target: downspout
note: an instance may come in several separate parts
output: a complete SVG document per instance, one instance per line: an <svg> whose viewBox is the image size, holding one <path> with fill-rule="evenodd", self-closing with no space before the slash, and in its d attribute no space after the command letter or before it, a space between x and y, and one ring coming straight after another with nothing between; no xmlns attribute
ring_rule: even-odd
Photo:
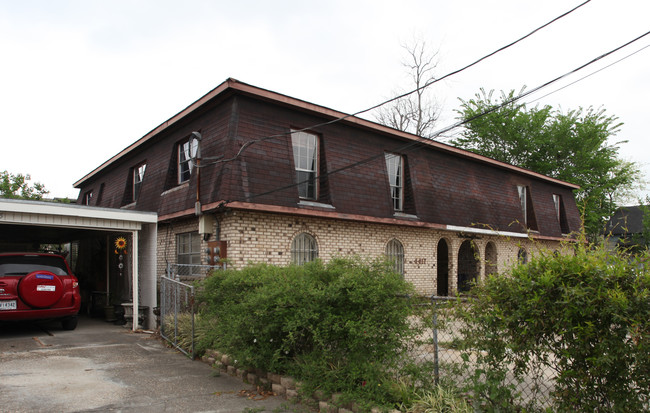
<svg viewBox="0 0 650 413"><path fill-rule="evenodd" d="M111 245L110 240L110 235L107 235L106 238L106 300L105 305L106 307L111 306L110 301L110 249Z"/></svg>
<svg viewBox="0 0 650 413"><path fill-rule="evenodd" d="M195 214L196 216L200 216L202 213L202 208L200 200L200 195L201 181L200 177L201 165L200 167L201 159L201 145L202 137L200 133L196 131L191 133L192 137L190 139L190 151L193 146L193 142L196 141L196 152L194 155L194 167L196 170L196 191Z"/></svg>

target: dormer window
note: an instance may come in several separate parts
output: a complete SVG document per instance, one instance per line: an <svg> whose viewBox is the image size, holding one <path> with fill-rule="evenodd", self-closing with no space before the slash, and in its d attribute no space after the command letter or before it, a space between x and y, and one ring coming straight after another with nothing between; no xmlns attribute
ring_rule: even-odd
<svg viewBox="0 0 650 413"><path fill-rule="evenodd" d="M84 193L82 200L82 205L91 205L91 203L93 196L93 191L91 190Z"/></svg>
<svg viewBox="0 0 650 413"><path fill-rule="evenodd" d="M299 197L303 199L318 200L318 137L314 134L309 133L302 131L292 131L291 135L295 169L296 173Z"/></svg>
<svg viewBox="0 0 650 413"><path fill-rule="evenodd" d="M198 147L198 140L192 140L191 143L189 139L179 143L178 148L178 183L180 184L189 181L192 171L194 164L193 159L195 154Z"/></svg>
<svg viewBox="0 0 650 413"><path fill-rule="evenodd" d="M524 186L519 185L518 188L518 192L520 204L524 219L524 225L528 226L527 225L527 204L526 200L527 196L527 188Z"/></svg>
<svg viewBox="0 0 650 413"><path fill-rule="evenodd" d="M394 211L399 212L403 211L404 207L404 180L403 157L399 155L391 153L386 153L385 156L387 170L390 188L390 194Z"/></svg>
<svg viewBox="0 0 650 413"><path fill-rule="evenodd" d="M566 214L564 210L564 206L561 195L557 194L553 194L553 200L557 219L560 225L562 235L563 234L568 234L570 231L566 217Z"/></svg>
<svg viewBox="0 0 650 413"><path fill-rule="evenodd" d="M144 177L146 167L146 163L143 163L133 168L133 178L132 199L134 202L138 200L139 195L142 184Z"/></svg>
<svg viewBox="0 0 650 413"><path fill-rule="evenodd" d="M523 218L524 218L523 223L526 228L532 230L537 231L538 229L532 202L532 198L530 192L530 187L522 185L518 185L518 190L519 200L521 207Z"/></svg>

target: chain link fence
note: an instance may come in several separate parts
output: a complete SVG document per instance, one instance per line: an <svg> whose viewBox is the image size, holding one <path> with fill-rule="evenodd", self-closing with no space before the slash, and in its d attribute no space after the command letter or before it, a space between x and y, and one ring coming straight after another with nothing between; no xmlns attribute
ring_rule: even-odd
<svg viewBox="0 0 650 413"><path fill-rule="evenodd" d="M469 394L481 387L480 382L495 381L495 376L486 363L481 349L467 348L464 342L465 338L463 334L464 323L456 317L452 307L463 303L465 299L453 297L426 296L428 297L409 297L415 307L414 315L411 321L418 333L408 345L407 362L414 363L424 369L435 384L445 384L464 390ZM496 379L500 388L511 391L513 405L523 406L533 410L543 410L553 405L553 395L555 374L552 368L532 359L524 369L515 371L515 366L506 366L506 371ZM487 385L481 389L489 393Z"/></svg>
<svg viewBox="0 0 650 413"><path fill-rule="evenodd" d="M167 266L166 276L160 277L160 335L177 349L191 358L195 359L195 320L196 316L195 289L191 282L201 280L215 271L225 269L225 264L221 266L182 264L171 264Z"/></svg>
<svg viewBox="0 0 650 413"><path fill-rule="evenodd" d="M167 276L174 279L185 282L188 282L200 280L210 275L213 271L218 270L226 269L226 265L224 262L222 265L214 266L210 265L188 264L168 264L167 271Z"/></svg>

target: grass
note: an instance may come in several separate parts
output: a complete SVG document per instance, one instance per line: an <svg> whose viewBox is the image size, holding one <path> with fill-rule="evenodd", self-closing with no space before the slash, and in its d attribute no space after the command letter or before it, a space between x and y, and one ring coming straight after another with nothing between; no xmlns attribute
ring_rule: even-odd
<svg viewBox="0 0 650 413"><path fill-rule="evenodd" d="M474 411L471 405L457 393L455 391L439 386L431 392L427 392L415 399L412 405L405 411L408 413L473 413Z"/></svg>

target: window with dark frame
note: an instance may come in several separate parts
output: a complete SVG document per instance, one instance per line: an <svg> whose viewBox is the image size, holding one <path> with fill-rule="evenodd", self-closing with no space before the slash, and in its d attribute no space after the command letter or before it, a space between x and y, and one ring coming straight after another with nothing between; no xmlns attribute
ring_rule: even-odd
<svg viewBox="0 0 650 413"><path fill-rule="evenodd" d="M301 233L294 238L291 245L291 251L292 263L300 265L316 260L318 256L318 246L315 238L311 235L307 233Z"/></svg>
<svg viewBox="0 0 650 413"><path fill-rule="evenodd" d="M143 163L133 168L133 184L132 199L134 202L138 200L139 195L144 177L146 167L146 163Z"/></svg>
<svg viewBox="0 0 650 413"><path fill-rule="evenodd" d="M305 199L318 200L318 147L319 143L317 135L301 131L292 131L291 135L294 161L297 179L299 197Z"/></svg>
<svg viewBox="0 0 650 413"><path fill-rule="evenodd" d="M189 181L192 171L194 165L193 158L195 153L197 149L198 141L194 140L190 141L189 139L179 143L178 148L178 183L180 184Z"/></svg>
<svg viewBox="0 0 650 413"><path fill-rule="evenodd" d="M386 153L385 156L387 171L388 175L393 209L399 212L403 211L404 207L404 180L403 157L399 155L391 153Z"/></svg>

